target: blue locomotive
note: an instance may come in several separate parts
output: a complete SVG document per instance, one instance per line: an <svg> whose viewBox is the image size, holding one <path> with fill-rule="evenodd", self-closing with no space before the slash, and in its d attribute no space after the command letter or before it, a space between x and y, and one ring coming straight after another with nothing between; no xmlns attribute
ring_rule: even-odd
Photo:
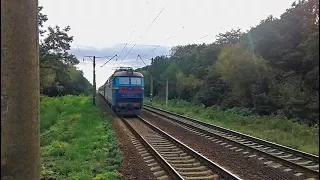
<svg viewBox="0 0 320 180"><path fill-rule="evenodd" d="M112 76L108 78L108 79L103 86L99 88L99 93L106 99L108 103L111 107L118 115L124 116L139 115L143 107L144 89L144 77L140 72L136 72L131 68L125 67L121 67L116 70Z"/></svg>

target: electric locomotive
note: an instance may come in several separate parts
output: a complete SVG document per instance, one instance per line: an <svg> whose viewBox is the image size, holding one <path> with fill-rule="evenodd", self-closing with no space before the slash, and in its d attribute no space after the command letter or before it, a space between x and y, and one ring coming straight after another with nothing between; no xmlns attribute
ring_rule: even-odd
<svg viewBox="0 0 320 180"><path fill-rule="evenodd" d="M128 116L137 115L141 113L143 107L144 89L144 78L142 74L138 72L135 72L132 68L128 67L119 67L114 73L111 77L109 77L105 84L99 89L99 93L105 98L112 109L119 115L124 116Z"/></svg>

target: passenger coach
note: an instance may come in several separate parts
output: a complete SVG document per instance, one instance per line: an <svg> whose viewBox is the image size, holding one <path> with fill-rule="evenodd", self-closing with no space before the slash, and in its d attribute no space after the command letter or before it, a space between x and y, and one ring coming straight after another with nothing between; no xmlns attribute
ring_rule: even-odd
<svg viewBox="0 0 320 180"><path fill-rule="evenodd" d="M108 79L102 88L98 88L100 93L108 102L111 107L117 114L122 115L139 115L143 107L144 89L144 78L142 74L138 72L136 72L131 68L125 68L121 67L115 71L113 75Z"/></svg>

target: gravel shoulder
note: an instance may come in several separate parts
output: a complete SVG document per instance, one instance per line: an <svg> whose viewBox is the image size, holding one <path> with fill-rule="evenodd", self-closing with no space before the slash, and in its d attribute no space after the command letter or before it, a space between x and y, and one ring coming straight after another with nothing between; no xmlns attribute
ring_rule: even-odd
<svg viewBox="0 0 320 180"><path fill-rule="evenodd" d="M221 145L219 143L215 143L210 140L185 129L180 126L165 119L156 115L143 111L141 117L147 120L151 123L178 139L190 147L226 169L244 179L256 180L269 179L293 180L298 179L302 179L302 177L297 177L293 175L293 172L285 172L279 168L274 168L264 164L264 161L258 159L258 156L253 157L249 157L252 153L247 154L249 155L244 155L240 152L236 152L236 151Z"/></svg>
<svg viewBox="0 0 320 180"><path fill-rule="evenodd" d="M97 95L97 102L106 113L112 116L112 127L118 140L120 144L120 149L122 153L123 157L123 161L121 165L118 170L123 175L122 178L124 180L130 180L134 179L141 180L151 180L156 179L150 169L143 160L137 150L132 143L128 134L128 130L122 122L111 110L107 104L104 100L100 95Z"/></svg>

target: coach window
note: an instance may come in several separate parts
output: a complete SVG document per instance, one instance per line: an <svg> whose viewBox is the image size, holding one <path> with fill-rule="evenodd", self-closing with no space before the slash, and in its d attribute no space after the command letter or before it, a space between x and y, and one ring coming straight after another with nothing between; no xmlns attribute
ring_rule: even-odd
<svg viewBox="0 0 320 180"><path fill-rule="evenodd" d="M141 78L131 78L131 84L136 85L141 85Z"/></svg>
<svg viewBox="0 0 320 180"><path fill-rule="evenodd" d="M119 84L123 84L128 85L129 83L129 78L127 77L119 77Z"/></svg>

